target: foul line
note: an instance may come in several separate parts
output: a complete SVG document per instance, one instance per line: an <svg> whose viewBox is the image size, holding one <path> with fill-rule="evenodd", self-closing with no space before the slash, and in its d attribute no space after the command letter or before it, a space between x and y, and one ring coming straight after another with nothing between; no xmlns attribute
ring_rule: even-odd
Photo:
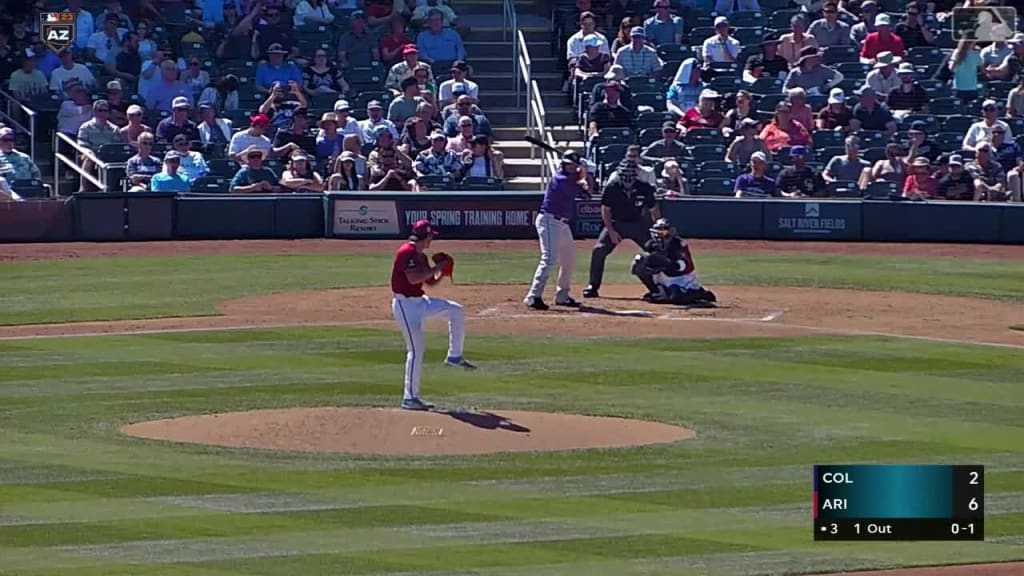
<svg viewBox="0 0 1024 576"><path fill-rule="evenodd" d="M657 316L652 315L645 318L649 320L728 323L751 326L765 326L843 336L869 336L908 339L949 344L965 344L1012 349L1024 349L1024 344L1011 344L864 330L831 328L798 324L774 323L784 311L773 311L760 318L720 318L704 316L675 316L668 314ZM69 334L44 334L13 336L0 336L0 341L142 335L173 334L224 331L259 330L318 327L347 327L389 325L394 323L394 319L377 319L371 320L299 324L295 323L242 324L232 325L132 330L101 331ZM629 318L635 316L603 314L586 312L572 314L546 315L541 312L498 314L499 308L489 308L465 319L490 321L499 320L536 319L567 320L574 319ZM56 326L43 324L40 328Z"/></svg>

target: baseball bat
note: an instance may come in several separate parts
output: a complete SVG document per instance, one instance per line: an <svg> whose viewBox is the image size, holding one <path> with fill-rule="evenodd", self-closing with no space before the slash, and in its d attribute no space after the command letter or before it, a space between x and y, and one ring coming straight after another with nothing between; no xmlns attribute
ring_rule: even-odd
<svg viewBox="0 0 1024 576"><path fill-rule="evenodd" d="M555 153L560 155L564 152L557 148L538 138L531 136L525 136L524 139L528 142L547 151Z"/></svg>

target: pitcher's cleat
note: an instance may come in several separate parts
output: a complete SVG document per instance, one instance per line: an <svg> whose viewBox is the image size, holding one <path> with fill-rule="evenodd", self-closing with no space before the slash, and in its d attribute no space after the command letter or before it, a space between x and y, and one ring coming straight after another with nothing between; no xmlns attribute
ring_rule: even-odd
<svg viewBox="0 0 1024 576"><path fill-rule="evenodd" d="M450 357L445 360L446 365L454 367L460 367L466 370L475 370L476 366L467 361L462 357L452 358L454 357Z"/></svg>
<svg viewBox="0 0 1024 576"><path fill-rule="evenodd" d="M408 399L404 399L401 404L401 409L416 411L427 411L433 408L433 404L426 403L418 398L412 398Z"/></svg>

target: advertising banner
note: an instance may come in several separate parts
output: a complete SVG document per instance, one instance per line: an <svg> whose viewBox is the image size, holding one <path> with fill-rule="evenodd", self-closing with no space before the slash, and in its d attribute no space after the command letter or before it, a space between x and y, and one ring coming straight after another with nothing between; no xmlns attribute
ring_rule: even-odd
<svg viewBox="0 0 1024 576"><path fill-rule="evenodd" d="M399 220L397 207L395 200L347 200L339 199L334 202L332 215L333 223L331 230L335 237L354 238L396 238L402 236L402 230Z"/></svg>
<svg viewBox="0 0 1024 576"><path fill-rule="evenodd" d="M768 239L785 239L860 240L862 235L861 222L861 202L827 201L811 201L783 200L764 202L764 237Z"/></svg>
<svg viewBox="0 0 1024 576"><path fill-rule="evenodd" d="M601 215L601 202L598 200L577 201L575 217L573 223L573 233L575 238L597 238L603 226Z"/></svg>
<svg viewBox="0 0 1024 576"><path fill-rule="evenodd" d="M513 239L536 238L535 221L539 206L537 199L528 196L519 198L483 198L479 197L455 198L403 198L398 201L403 230L409 230L416 220L428 219L438 228L443 238L471 239Z"/></svg>

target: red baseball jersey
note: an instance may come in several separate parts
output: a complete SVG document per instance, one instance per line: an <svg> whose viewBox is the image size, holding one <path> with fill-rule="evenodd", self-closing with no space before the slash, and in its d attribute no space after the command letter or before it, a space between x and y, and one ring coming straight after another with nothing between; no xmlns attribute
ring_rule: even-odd
<svg viewBox="0 0 1024 576"><path fill-rule="evenodd" d="M427 256L423 253L417 251L414 243L406 242L397 250L394 261L391 279L391 285L393 293L403 295L407 297L419 297L425 294L421 283L414 284L409 282L406 275L406 270L429 267Z"/></svg>

